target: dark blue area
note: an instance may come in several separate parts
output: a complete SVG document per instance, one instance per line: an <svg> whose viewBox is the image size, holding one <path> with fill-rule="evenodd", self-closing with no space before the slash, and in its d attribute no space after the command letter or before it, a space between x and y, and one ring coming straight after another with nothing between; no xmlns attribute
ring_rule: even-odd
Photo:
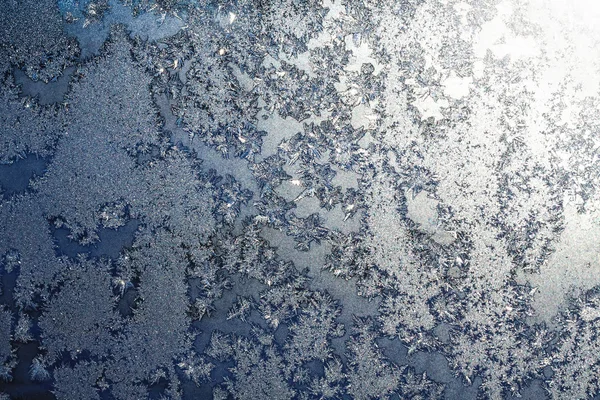
<svg viewBox="0 0 600 400"><path fill-rule="evenodd" d="M193 382L185 382L181 385L183 393L183 398L186 399L190 398L191 399L213 399L212 392L212 384L204 384L199 387Z"/></svg>
<svg viewBox="0 0 600 400"><path fill-rule="evenodd" d="M33 360L39 353L39 343L37 340L25 344L13 342L13 347L16 351L18 363L12 372L12 381L8 382L0 380L0 393L6 393L10 395L11 399L32 400L48 400L55 399L55 396L50 392L51 388L50 382L33 382L29 377L29 370ZM14 295L14 290L19 272L18 269L13 269L10 273L6 271L3 265L0 265L0 281L2 288L2 293L0 296L0 306L4 306L13 313L13 318L17 317L17 310L15 306Z"/></svg>
<svg viewBox="0 0 600 400"><path fill-rule="evenodd" d="M305 366L310 372L312 377L323 377L324 375L324 365L322 361L318 360L313 360L306 363L305 362Z"/></svg>
<svg viewBox="0 0 600 400"><path fill-rule="evenodd" d="M224 381L225 377L231 376L229 369L235 366L234 361L228 361L224 362L218 362L214 363L215 367L211 372L211 382L212 386L216 386Z"/></svg>
<svg viewBox="0 0 600 400"><path fill-rule="evenodd" d="M18 275L18 269L14 269L10 272L7 272L4 266L0 262L0 306L3 305L10 309L14 309L14 300L13 291L16 284L16 280Z"/></svg>
<svg viewBox="0 0 600 400"><path fill-rule="evenodd" d="M86 254L90 257L108 257L113 259L117 258L124 247L129 246L133 243L135 233L139 224L137 220L130 220L122 227L118 229L99 229L100 241L95 245L83 246L73 241L68 238L69 231L65 229L51 229L57 244L57 255L64 255L75 258L78 254ZM16 367L12 372L13 378L11 382L0 381L0 393L8 393L12 399L33 400L52 400L57 398L51 393L52 387L51 382L35 382L30 379L29 374L33 359L39 354L39 331L36 340L25 344L14 342L13 347L16 351L18 363ZM17 267L9 273L0 264L0 281L2 285L2 293L0 297L0 304L11 310L16 318L17 312L13 293L19 271ZM133 289L126 292L122 302L118 305L125 310L124 314L130 314L137 292ZM164 389L157 385L151 393L157 392L159 395ZM34 328L37 332L37 315L33 315ZM68 359L63 359L63 363L69 364Z"/></svg>
<svg viewBox="0 0 600 400"><path fill-rule="evenodd" d="M10 393L13 399L27 399L38 400L53 399L57 398L49 391L53 388L50 382L33 382L29 377L29 370L33 360L39 353L38 346L38 342L32 342L25 344L19 344L17 347L17 354L19 362L13 372L13 382L9 383L4 389L0 386L0 389Z"/></svg>
<svg viewBox="0 0 600 400"><path fill-rule="evenodd" d="M29 78L23 71L16 69L13 72L16 84L20 85L23 96L30 96L37 99L40 105L44 105L62 102L69 88L71 77L75 70L75 67L69 67L63 71L62 75L47 83L40 81L35 81Z"/></svg>
<svg viewBox="0 0 600 400"><path fill-rule="evenodd" d="M277 328L274 333L275 340L278 344L282 346L284 343L288 335L289 331L288 325L284 323L280 323L280 324Z"/></svg>
<svg viewBox="0 0 600 400"><path fill-rule="evenodd" d="M118 258L120 253L123 248L129 247L133 244L135 233L139 225L138 220L129 220L125 225L117 229L102 228L98 230L98 235L100 239L97 243L84 246L69 238L70 231L65 228L51 228L53 236L57 245L56 252L57 256L67 256L72 258L76 258L78 254L85 254L93 258L107 257L113 259Z"/></svg>
<svg viewBox="0 0 600 400"><path fill-rule="evenodd" d="M148 387L148 399L153 400L157 399L164 398L163 396L165 392L168 387L168 382L166 379L162 378L157 382L153 384Z"/></svg>
<svg viewBox="0 0 600 400"><path fill-rule="evenodd" d="M550 398L549 397L548 393L544 387L542 380L536 379L531 382L531 383L521 390L519 400L538 400ZM518 397L512 396L508 399L513 400L517 400Z"/></svg>
<svg viewBox="0 0 600 400"><path fill-rule="evenodd" d="M45 172L48 160L35 156L37 155L30 154L26 157L9 164L0 164L0 185L5 199L12 196L12 195L25 192L29 185L30 179L36 176L41 176Z"/></svg>
<svg viewBox="0 0 600 400"><path fill-rule="evenodd" d="M445 384L444 398L448 400L462 400L471 399L475 400L477 397L478 388L481 384L481 380L478 376L473 380L473 384L466 387L462 380L453 373L449 366L446 358L442 353L436 352L425 352L419 351L409 356L407 347L397 339L391 340L387 338L380 338L377 341L380 348L386 357L391 361L398 365L408 365L413 368L417 374L421 374L425 371L430 379L436 382Z"/></svg>
<svg viewBox="0 0 600 400"><path fill-rule="evenodd" d="M135 308L137 303L138 297L138 290L134 288L127 290L119 300L117 307L120 314L124 317L132 317Z"/></svg>

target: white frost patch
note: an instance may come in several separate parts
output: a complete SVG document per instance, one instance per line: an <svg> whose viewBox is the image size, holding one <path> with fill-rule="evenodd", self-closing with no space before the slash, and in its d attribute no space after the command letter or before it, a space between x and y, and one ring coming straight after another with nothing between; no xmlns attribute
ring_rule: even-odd
<svg viewBox="0 0 600 400"><path fill-rule="evenodd" d="M534 39L528 36L527 37L519 36L506 35L504 39L504 43L500 43L492 46L492 50L498 59L508 55L509 55L513 61L524 58L535 57L538 55L539 51Z"/></svg>
<svg viewBox="0 0 600 400"><path fill-rule="evenodd" d="M442 84L444 87L444 94L447 96L458 100L469 95L470 87L472 83L473 79L472 77L463 77L457 76L453 70L448 77L444 80Z"/></svg>
<svg viewBox="0 0 600 400"><path fill-rule="evenodd" d="M237 79L241 87L246 91L250 91L255 87L255 83L251 77L246 73L241 71L241 69L236 65L232 63L229 63L229 67L231 68L234 75Z"/></svg>
<svg viewBox="0 0 600 400"><path fill-rule="evenodd" d="M600 226L598 216L589 212L578 214L576 205L565 198L565 228L548 263L542 266L539 274L528 276L530 283L537 288L533 303L533 307L537 312L536 318L540 321L550 322L560 309L568 294L579 295L583 291L589 290L600 283Z"/></svg>
<svg viewBox="0 0 600 400"><path fill-rule="evenodd" d="M281 62L272 57L269 53L264 58L262 63L261 66L265 68L269 68L274 67L272 68L279 69L281 66Z"/></svg>
<svg viewBox="0 0 600 400"><path fill-rule="evenodd" d="M347 171L337 167L333 168L336 173L332 180L333 186L341 186L344 191L350 188L358 189L359 186L358 183L359 174L353 171Z"/></svg>
<svg viewBox="0 0 600 400"><path fill-rule="evenodd" d="M461 20L461 24L466 25L468 21L467 18L468 13L472 10L472 6L469 4L465 2L459 2L455 4L454 3L453 8L457 15L460 16Z"/></svg>
<svg viewBox="0 0 600 400"><path fill-rule="evenodd" d="M534 39L531 37L518 36L513 34L507 24L513 12L511 2L503 2L497 6L498 13L495 18L483 24L479 33L476 37L474 43L474 53L477 58L483 59L489 49L498 59L509 56L513 62L523 58L536 57L539 53L539 49Z"/></svg>
<svg viewBox="0 0 600 400"><path fill-rule="evenodd" d="M364 104L360 104L353 109L352 114L351 125L356 129L363 127L366 129L370 129L375 127L377 118L378 118L371 106Z"/></svg>
<svg viewBox="0 0 600 400"><path fill-rule="evenodd" d="M437 209L439 202L434 199L429 197L427 192L423 191L419 192L415 197L409 189L405 194L407 201L407 217L417 224L419 225L420 230L431 235L434 240L441 244L450 244L454 239L452 234L440 228L439 217Z"/></svg>
<svg viewBox="0 0 600 400"><path fill-rule="evenodd" d="M437 211L438 201L429 197L426 191L420 191L417 195L413 195L411 190L407 190L405 194L407 202L407 217L411 219L413 222L417 223L424 232L433 233L437 230L438 220L438 213Z"/></svg>
<svg viewBox="0 0 600 400"><path fill-rule="evenodd" d="M420 97L412 103L419 111L421 115L421 120L425 120L431 117L436 121L443 119L444 117L441 112L442 108L447 108L449 105L448 101L445 99L434 100L430 95L426 94L426 95Z"/></svg>
<svg viewBox="0 0 600 400"><path fill-rule="evenodd" d="M314 78L317 76L314 72L313 64L310 60L310 53L311 52L307 51L299 54L295 57L291 57L283 52L279 52L278 56L279 60L281 60L293 65L299 69L305 72L309 77Z"/></svg>
<svg viewBox="0 0 600 400"><path fill-rule="evenodd" d="M303 132L303 124L290 117L286 118L282 118L278 113L275 113L265 120L261 118L258 119L257 128L259 130L266 131L267 135L263 137L263 142L261 152L261 157L267 157L276 153L278 145L280 144L283 139L287 139L299 132Z"/></svg>
<svg viewBox="0 0 600 400"><path fill-rule="evenodd" d="M358 46L356 45L352 35L347 35L345 38L346 49L353 52L348 64L345 68L346 71L360 71L362 64L366 63L370 63L374 66L374 70L373 74L377 76L383 67L378 63L376 59L372 57L372 51L366 42L361 42Z"/></svg>

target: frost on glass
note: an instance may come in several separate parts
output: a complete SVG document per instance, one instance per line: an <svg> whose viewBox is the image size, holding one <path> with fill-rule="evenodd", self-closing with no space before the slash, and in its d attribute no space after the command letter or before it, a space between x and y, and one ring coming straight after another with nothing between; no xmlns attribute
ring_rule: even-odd
<svg viewBox="0 0 600 400"><path fill-rule="evenodd" d="M44 166L18 190L0 186L0 398L113 399L352 399L557 398L592 398L599 394L597 352L599 223L597 149L599 69L593 39L599 35L593 6L534 0L487 3L452 1L186 1L182 0L88 1L77 4L68 1L4 2L0 9L0 167L23 173L22 161L32 156ZM60 100L47 104L31 90L54 92L61 82L67 82Z"/></svg>

